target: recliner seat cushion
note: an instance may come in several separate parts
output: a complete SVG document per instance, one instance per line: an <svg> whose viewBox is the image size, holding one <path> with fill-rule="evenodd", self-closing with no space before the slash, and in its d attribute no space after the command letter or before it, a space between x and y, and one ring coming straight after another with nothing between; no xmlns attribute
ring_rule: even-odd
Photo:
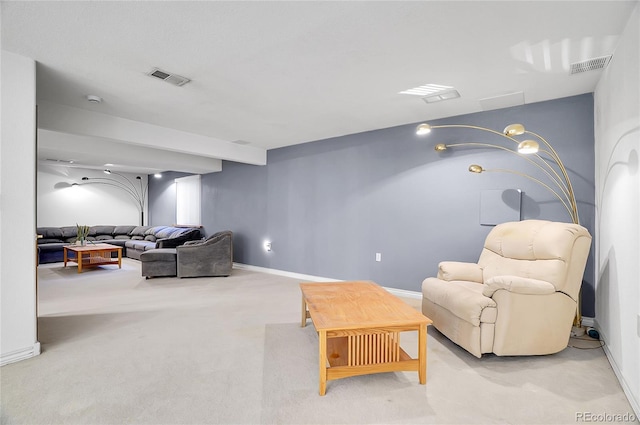
<svg viewBox="0 0 640 425"><path fill-rule="evenodd" d="M493 299L486 297L482 294L483 285L474 282L460 281L454 281L448 282L435 278L427 278L423 283L422 290L423 296L432 302L448 310L457 317L475 326L480 326L480 323L495 323L497 316L496 304Z"/></svg>

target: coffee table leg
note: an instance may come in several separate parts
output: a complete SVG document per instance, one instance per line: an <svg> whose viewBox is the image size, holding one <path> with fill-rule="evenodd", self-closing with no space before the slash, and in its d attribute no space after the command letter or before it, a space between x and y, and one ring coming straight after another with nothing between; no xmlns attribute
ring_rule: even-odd
<svg viewBox="0 0 640 425"><path fill-rule="evenodd" d="M419 380L420 384L426 384L427 360L427 345L426 324L421 324L419 330L419 336L418 340L419 348L418 358L419 362Z"/></svg>
<svg viewBox="0 0 640 425"><path fill-rule="evenodd" d="M119 249L117 250L118 254L118 263L119 269L121 269L122 257L122 249Z"/></svg>
<svg viewBox="0 0 640 425"><path fill-rule="evenodd" d="M306 327L307 313L307 305L304 296L302 296L302 310L301 323L301 327Z"/></svg>
<svg viewBox="0 0 640 425"><path fill-rule="evenodd" d="M68 266L67 265L67 261L68 251L66 247L63 248L63 253L64 267Z"/></svg>
<svg viewBox="0 0 640 425"><path fill-rule="evenodd" d="M76 253L76 258L78 262L78 273L81 273L82 271L83 253L84 252L80 251Z"/></svg>
<svg viewBox="0 0 640 425"><path fill-rule="evenodd" d="M319 340L319 392L320 396L324 396L326 392L327 374L327 369L326 365L327 359L327 336L326 331L321 330L318 334Z"/></svg>

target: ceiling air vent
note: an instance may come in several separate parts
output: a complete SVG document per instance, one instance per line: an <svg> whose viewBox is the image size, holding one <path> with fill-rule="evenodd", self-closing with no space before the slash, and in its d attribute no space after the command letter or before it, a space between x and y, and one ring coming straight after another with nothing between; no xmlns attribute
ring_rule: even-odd
<svg viewBox="0 0 640 425"><path fill-rule="evenodd" d="M175 74L164 71L157 68L155 68L147 75L157 78L174 85L178 86L182 86L190 81L188 78Z"/></svg>
<svg viewBox="0 0 640 425"><path fill-rule="evenodd" d="M613 55L606 56L595 58L584 61L571 64L570 70L570 74L575 74L595 70L602 69L606 67L610 61Z"/></svg>

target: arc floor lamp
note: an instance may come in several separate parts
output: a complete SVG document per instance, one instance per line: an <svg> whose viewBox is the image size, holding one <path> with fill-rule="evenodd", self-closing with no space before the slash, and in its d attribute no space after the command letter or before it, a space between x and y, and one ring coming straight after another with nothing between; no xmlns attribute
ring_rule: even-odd
<svg viewBox="0 0 640 425"><path fill-rule="evenodd" d="M417 125L416 134L421 135L428 135L433 129L444 128L466 128L490 133L498 136L509 143L511 147L491 143L469 142L449 144L439 143L434 146L435 152L443 152L451 148L464 147L474 147L496 149L509 152L520 157L533 165L540 170L546 180L542 180L517 170L505 169L487 169L477 164L471 164L467 170L472 173L495 172L503 172L526 178L540 185L553 194L561 203L567 211L573 223L580 225L577 204L573 187L565 166L556 151L548 141L538 134L526 130L522 124L510 124L502 132L479 126L454 124L446 125L430 125L426 123ZM576 315L574 319L574 327L581 328L581 296L578 296ZM522 135L530 138L519 140L515 138Z"/></svg>
<svg viewBox="0 0 640 425"><path fill-rule="evenodd" d="M124 191L133 199L140 213L140 225L144 225L144 209L147 201L148 189L148 182L144 184L141 176L136 176L135 178L136 182L121 174L105 168L104 173L116 177L82 177L83 184L101 184L115 187Z"/></svg>

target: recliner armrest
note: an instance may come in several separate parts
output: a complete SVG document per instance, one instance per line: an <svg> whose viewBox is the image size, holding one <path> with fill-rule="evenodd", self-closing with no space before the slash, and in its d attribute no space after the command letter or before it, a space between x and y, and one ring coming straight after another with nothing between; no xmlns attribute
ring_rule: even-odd
<svg viewBox="0 0 640 425"><path fill-rule="evenodd" d="M483 295L491 298L495 292L499 290L505 290L514 293L529 295L546 295L556 293L556 288L550 282L529 278L507 275L502 276L495 276L484 282Z"/></svg>
<svg viewBox="0 0 640 425"><path fill-rule="evenodd" d="M451 281L458 280L475 282L479 283L483 283L483 272L481 267L475 263L445 261L439 263L438 278L445 281Z"/></svg>

